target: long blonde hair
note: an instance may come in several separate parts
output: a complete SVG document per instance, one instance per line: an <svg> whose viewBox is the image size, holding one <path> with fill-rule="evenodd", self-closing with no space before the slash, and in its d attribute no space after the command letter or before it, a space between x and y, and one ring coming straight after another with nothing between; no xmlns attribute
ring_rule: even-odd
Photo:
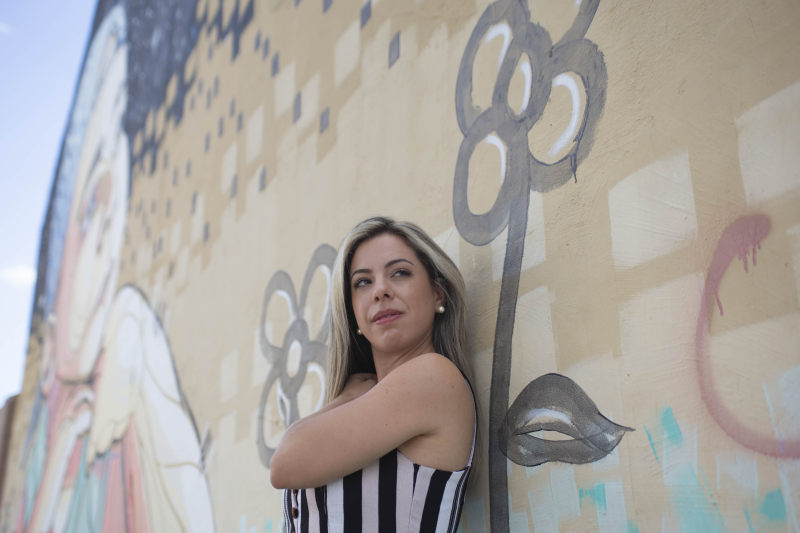
<svg viewBox="0 0 800 533"><path fill-rule="evenodd" d="M466 304L464 280L457 267L447 255L424 231L414 224L383 217L374 217L365 220L355 226L346 237L340 248L333 267L331 286L331 337L327 378L327 402L339 396L351 374L362 372L375 372L370 343L362 336L356 335L357 326L352 307L349 282L351 262L356 249L365 241L382 234L391 234L402 238L415 252L426 269L433 285L444 292L446 313L435 315L434 323L433 342L435 350L450 359L469 380L471 376L469 364L465 356L467 344L466 333Z"/></svg>

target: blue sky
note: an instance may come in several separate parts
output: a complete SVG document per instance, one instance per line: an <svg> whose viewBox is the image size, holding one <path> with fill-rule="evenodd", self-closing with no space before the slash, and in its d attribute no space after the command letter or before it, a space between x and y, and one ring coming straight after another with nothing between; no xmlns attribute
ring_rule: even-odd
<svg viewBox="0 0 800 533"><path fill-rule="evenodd" d="M21 388L41 227L60 146L96 6L96 0L47 1L43 0L9 0L0 2L0 132L0 260L0 406Z"/></svg>

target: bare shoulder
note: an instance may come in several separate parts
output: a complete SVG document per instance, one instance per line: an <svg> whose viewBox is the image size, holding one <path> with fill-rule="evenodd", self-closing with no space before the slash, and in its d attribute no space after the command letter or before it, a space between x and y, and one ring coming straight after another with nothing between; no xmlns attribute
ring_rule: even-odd
<svg viewBox="0 0 800 533"><path fill-rule="evenodd" d="M436 353L427 353L418 356L396 368L385 379L397 383L401 383L428 397L432 395L442 398L446 397L454 401L459 401L469 400L469 406L472 402L472 393L465 377L452 361L443 355Z"/></svg>

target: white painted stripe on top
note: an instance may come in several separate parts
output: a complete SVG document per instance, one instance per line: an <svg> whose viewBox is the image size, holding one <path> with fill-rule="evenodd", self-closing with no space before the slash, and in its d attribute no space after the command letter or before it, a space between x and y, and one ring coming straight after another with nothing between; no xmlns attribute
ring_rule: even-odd
<svg viewBox="0 0 800 533"><path fill-rule="evenodd" d="M327 486L328 529L330 533L343 532L344 528L343 495L343 479L339 478Z"/></svg>
<svg viewBox="0 0 800 533"><path fill-rule="evenodd" d="M409 530L415 531L419 529L419 525L421 524L422 516L424 510L425 500L429 490L430 479L434 470L427 468L419 468L418 470L416 482L414 490L414 495L411 508Z"/></svg>
<svg viewBox="0 0 800 533"><path fill-rule="evenodd" d="M320 531L319 520L319 515L320 513L317 505L316 498L315 489L305 489L307 504L309 512L308 527L310 532Z"/></svg>
<svg viewBox="0 0 800 533"><path fill-rule="evenodd" d="M408 532L410 512L414 492L413 487L413 463L401 453L397 453L397 479L396 484L397 488L396 505L396 533Z"/></svg>
<svg viewBox="0 0 800 533"><path fill-rule="evenodd" d="M378 531L379 523L379 479L380 459L367 466L362 472L362 531Z"/></svg>

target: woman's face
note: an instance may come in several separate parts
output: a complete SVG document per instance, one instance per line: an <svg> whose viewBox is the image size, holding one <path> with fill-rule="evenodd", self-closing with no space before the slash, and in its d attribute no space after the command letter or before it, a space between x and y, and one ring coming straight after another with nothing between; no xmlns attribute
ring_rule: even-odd
<svg viewBox="0 0 800 533"><path fill-rule="evenodd" d="M400 237L386 233L372 238L362 243L356 250L350 266L350 292L353 311L359 328L372 346L373 357L382 354L425 353L434 351L433 342L433 329L435 309L443 303L442 290L433 287L426 269L413 249Z"/></svg>
<svg viewBox="0 0 800 533"><path fill-rule="evenodd" d="M358 327L372 346L373 357L383 354L399 354L408 352L425 353L434 351L433 342L433 321L436 310L443 302L442 290L433 287L428 272L413 249L400 237L387 232L365 241L357 248L350 266L350 296Z"/></svg>

